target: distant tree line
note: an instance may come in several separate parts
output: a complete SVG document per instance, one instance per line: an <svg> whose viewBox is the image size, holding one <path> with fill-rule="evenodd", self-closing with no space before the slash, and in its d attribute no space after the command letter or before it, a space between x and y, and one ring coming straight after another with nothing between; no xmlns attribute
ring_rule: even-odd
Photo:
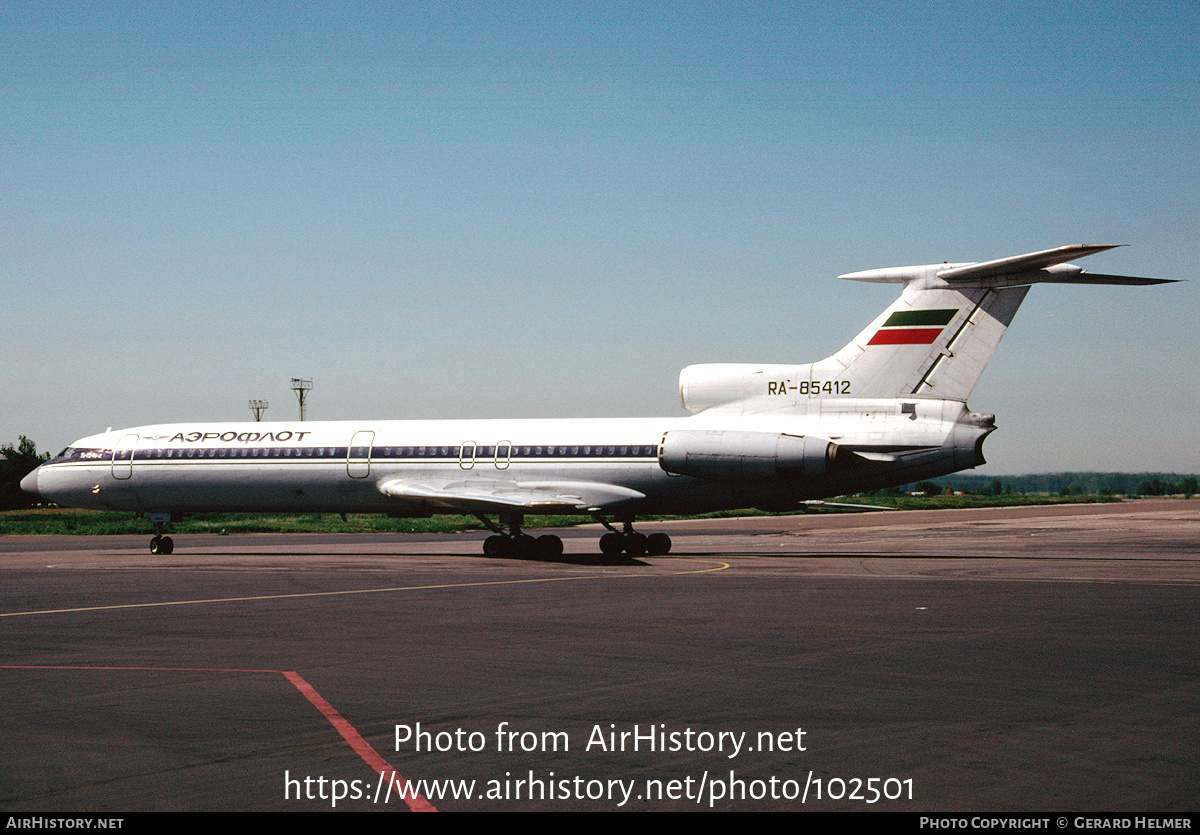
<svg viewBox="0 0 1200 835"><path fill-rule="evenodd" d="M39 454L33 441L21 435L15 448L10 442L0 446L0 510L25 508L34 506L36 499L20 489L20 481L27 474L50 458L49 454Z"/></svg>
<svg viewBox="0 0 1200 835"><path fill-rule="evenodd" d="M914 491L925 489L921 485L938 487L938 493L948 490L980 495L1031 494L1068 495L1117 495L1136 496L1195 495L1200 492L1200 477L1195 475L1168 473L1133 473L1066 472L997 477L959 474L943 477L909 487Z"/></svg>

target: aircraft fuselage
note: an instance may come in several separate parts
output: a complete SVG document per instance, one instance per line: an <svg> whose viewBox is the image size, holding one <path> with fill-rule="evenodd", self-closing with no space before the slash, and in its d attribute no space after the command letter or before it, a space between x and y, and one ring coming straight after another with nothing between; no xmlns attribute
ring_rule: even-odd
<svg viewBox="0 0 1200 835"><path fill-rule="evenodd" d="M690 513L797 502L940 475L983 462L978 447L992 426L955 401L814 398L802 412L789 415L666 418L232 423L187 423L137 427L84 438L37 471L26 488L66 506L145 512L355 512L421 516L433 512L462 512L464 499L450 501L436 495L387 495L380 487L393 480L408 484L486 484L490 489L555 490L582 499L573 507L553 507L554 512ZM689 468L666 458L672 438L680 433L717 437L726 432L754 438L815 438L835 446L840 459L824 471L765 474L775 449L754 458L760 469L742 465L744 456L716 449L703 460L719 468L732 455L731 467L707 477L669 471Z"/></svg>

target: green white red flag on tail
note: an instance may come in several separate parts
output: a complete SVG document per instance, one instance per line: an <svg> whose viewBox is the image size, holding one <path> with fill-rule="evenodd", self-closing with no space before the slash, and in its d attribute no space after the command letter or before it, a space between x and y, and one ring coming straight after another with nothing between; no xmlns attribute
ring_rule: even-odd
<svg viewBox="0 0 1200 835"><path fill-rule="evenodd" d="M921 310L895 311L867 343L871 345L913 345L932 344L957 313L958 309L927 309Z"/></svg>

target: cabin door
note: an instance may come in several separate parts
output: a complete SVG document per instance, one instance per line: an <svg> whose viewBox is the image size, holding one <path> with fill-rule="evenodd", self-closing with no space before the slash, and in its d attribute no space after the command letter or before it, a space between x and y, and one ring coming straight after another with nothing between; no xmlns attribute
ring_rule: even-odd
<svg viewBox="0 0 1200 835"><path fill-rule="evenodd" d="M347 475L352 478L366 478L370 473L370 462L374 435L374 431L360 431L353 434L347 453Z"/></svg>
<svg viewBox="0 0 1200 835"><path fill-rule="evenodd" d="M117 479L127 479L131 478L134 450L139 436L135 434L129 434L121 437L113 451L111 466L112 476Z"/></svg>

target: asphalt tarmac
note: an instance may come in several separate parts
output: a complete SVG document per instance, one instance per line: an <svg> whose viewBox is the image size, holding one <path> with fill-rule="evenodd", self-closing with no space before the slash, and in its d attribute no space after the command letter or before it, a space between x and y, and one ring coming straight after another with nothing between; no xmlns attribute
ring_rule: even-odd
<svg viewBox="0 0 1200 835"><path fill-rule="evenodd" d="M0 806L8 812L107 813L166 810L402 811L413 810L878 810L940 813L1063 812L1167 815L1197 811L1200 780L1200 501L1142 500L1122 504L713 520L639 525L673 536L669 556L612 562L599 558L597 525L561 531L567 552L557 561L485 559L477 535L292 535L178 536L172 556L150 556L148 537L0 537L0 717Z"/></svg>

